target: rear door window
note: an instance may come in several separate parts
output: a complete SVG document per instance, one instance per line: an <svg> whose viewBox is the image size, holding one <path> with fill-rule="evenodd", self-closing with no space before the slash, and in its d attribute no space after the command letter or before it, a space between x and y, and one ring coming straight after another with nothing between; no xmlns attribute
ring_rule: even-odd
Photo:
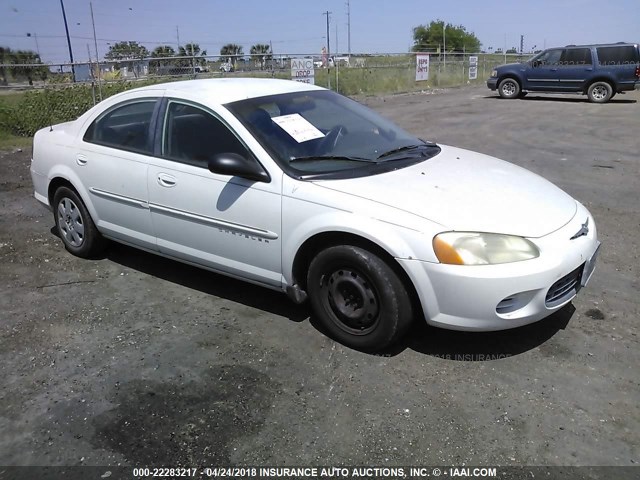
<svg viewBox="0 0 640 480"><path fill-rule="evenodd" d="M85 142L98 144L118 149L148 154L152 154L152 147L150 139L150 125L157 99L142 99L118 105L96 119L89 127L82 138Z"/></svg>
<svg viewBox="0 0 640 480"><path fill-rule="evenodd" d="M591 49L587 48L573 48L571 49L564 50L560 61L560 66L573 66L588 65L592 65Z"/></svg>

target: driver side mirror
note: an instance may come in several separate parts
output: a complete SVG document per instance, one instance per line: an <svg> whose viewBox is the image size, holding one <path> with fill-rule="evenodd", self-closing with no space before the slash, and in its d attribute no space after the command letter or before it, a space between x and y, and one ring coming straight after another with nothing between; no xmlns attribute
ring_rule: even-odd
<svg viewBox="0 0 640 480"><path fill-rule="evenodd" d="M258 162L253 159L245 157L236 153L223 153L217 154L210 159L208 163L208 168L212 173L231 176L235 176L258 182L270 183L270 178L268 174Z"/></svg>

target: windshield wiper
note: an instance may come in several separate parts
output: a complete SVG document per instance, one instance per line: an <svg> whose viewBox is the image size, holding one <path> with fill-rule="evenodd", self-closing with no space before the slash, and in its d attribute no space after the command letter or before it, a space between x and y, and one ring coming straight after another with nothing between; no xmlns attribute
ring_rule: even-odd
<svg viewBox="0 0 640 480"><path fill-rule="evenodd" d="M304 156L292 158L289 162L290 164L302 162L324 160L333 160L352 161L357 162L376 163L376 161L371 159L361 157L347 156L336 156L334 155L330 156L320 155L314 156Z"/></svg>
<svg viewBox="0 0 640 480"><path fill-rule="evenodd" d="M392 156L399 153L407 152L424 148L428 148L437 147L437 145L432 143L423 143L421 144L407 145L390 150L382 154L377 157L378 160Z"/></svg>

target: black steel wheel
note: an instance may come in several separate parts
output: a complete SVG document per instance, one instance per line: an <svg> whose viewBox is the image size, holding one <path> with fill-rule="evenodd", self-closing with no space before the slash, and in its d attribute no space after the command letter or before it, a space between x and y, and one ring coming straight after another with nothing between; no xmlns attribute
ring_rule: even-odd
<svg viewBox="0 0 640 480"><path fill-rule="evenodd" d="M319 253L310 264L307 284L310 301L315 314L318 319L331 336L345 345L362 350L381 350L400 338L412 321L412 312L410 298L404 285L399 277L387 263L376 255L359 247L344 245L329 248Z"/></svg>

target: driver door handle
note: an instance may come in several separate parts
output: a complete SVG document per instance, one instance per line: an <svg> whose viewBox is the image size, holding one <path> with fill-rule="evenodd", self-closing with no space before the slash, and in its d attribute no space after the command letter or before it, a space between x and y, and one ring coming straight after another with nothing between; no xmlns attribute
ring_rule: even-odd
<svg viewBox="0 0 640 480"><path fill-rule="evenodd" d="M168 188L174 187L177 183L176 178L171 175L163 173L159 173L157 176L158 185Z"/></svg>

